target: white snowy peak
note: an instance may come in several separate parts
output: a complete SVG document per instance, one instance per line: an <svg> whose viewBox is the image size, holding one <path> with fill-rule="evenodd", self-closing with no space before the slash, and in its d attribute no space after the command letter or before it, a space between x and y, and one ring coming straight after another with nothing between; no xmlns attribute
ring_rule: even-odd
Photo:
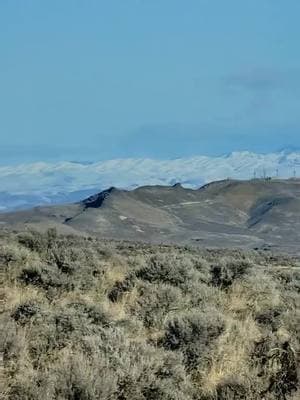
<svg viewBox="0 0 300 400"><path fill-rule="evenodd" d="M117 159L92 163L69 162L69 161L54 163L41 162L29 164L0 166L0 210L12 209L44 204L79 200L81 196L113 186L128 189L143 185L150 185L154 184L171 185L179 181L185 186L195 188L209 182L228 178L245 179L267 176L278 176L286 178L300 174L300 152L294 152L282 151L277 153L261 154L244 151L216 157L200 156L167 160L145 159Z"/></svg>

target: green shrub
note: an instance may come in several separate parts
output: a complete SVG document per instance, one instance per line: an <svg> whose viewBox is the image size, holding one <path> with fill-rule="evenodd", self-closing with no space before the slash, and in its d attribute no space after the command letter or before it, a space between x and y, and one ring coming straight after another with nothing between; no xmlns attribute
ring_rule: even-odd
<svg viewBox="0 0 300 400"><path fill-rule="evenodd" d="M249 272L249 271L253 266L252 264L244 260L226 260L225 262L215 265L211 266L211 283L215 286L222 288L220 289L225 289L232 285L235 280L240 279Z"/></svg>
<svg viewBox="0 0 300 400"><path fill-rule="evenodd" d="M44 267L36 266L24 268L21 272L19 276L19 281L25 284L34 286L39 287L47 291L54 290L54 294L56 294L57 290L67 290L65 291L73 290L75 286L74 282L70 281L65 274L60 272L57 266L51 266L53 265Z"/></svg>
<svg viewBox="0 0 300 400"><path fill-rule="evenodd" d="M146 283L138 288L138 299L131 312L138 318L142 320L145 327L150 328L159 328L163 327L165 319L169 313L177 313L180 309L184 308L184 300L182 299L183 295L180 289L167 284L150 284Z"/></svg>
<svg viewBox="0 0 300 400"><path fill-rule="evenodd" d="M297 355L288 340L279 340L274 336L269 336L262 339L255 347L253 357L256 363L256 367L263 383L261 393L262 397L270 394L276 400L287 399L287 396L297 390L299 383L299 379L297 371Z"/></svg>
<svg viewBox="0 0 300 400"><path fill-rule="evenodd" d="M114 284L113 288L109 291L108 296L109 300L113 302L116 302L120 300L124 294L125 293L130 291L134 286L134 278L133 274L128 275L123 281L118 281Z"/></svg>
<svg viewBox="0 0 300 400"><path fill-rule="evenodd" d="M97 400L291 400L299 398L300 307L299 262L296 258L239 250L204 250L186 247L105 241L99 239L59 235L53 230L44 234L33 232L0 234L1 285L0 290L0 398L4 400Z"/></svg>
<svg viewBox="0 0 300 400"><path fill-rule="evenodd" d="M211 347L216 338L221 334L224 328L224 322L220 314L214 310L206 310L206 312L193 311L172 319L167 323L165 336L162 341L164 347L169 350L178 350L183 353L186 365L188 369L193 369L198 368L200 363L205 361Z"/></svg>
<svg viewBox="0 0 300 400"><path fill-rule="evenodd" d="M150 258L146 266L137 271L136 276L141 279L148 282L153 283L163 283L172 285L177 286L185 286L193 277L194 272L193 265L189 259L182 256L160 254L156 254Z"/></svg>
<svg viewBox="0 0 300 400"><path fill-rule="evenodd" d="M17 322L23 325L30 321L31 318L39 314L41 310L40 311L40 307L32 302L27 302L20 304L14 311L11 315L12 318Z"/></svg>

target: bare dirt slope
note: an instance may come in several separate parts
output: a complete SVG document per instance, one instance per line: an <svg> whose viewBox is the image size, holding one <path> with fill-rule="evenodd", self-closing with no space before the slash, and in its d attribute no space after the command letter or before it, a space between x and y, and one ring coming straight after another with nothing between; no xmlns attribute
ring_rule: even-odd
<svg viewBox="0 0 300 400"><path fill-rule="evenodd" d="M44 230L54 226L62 233L94 234L100 237L142 241L156 243L194 243L202 246L223 247L270 248L296 253L300 237L300 180L290 180L260 180L244 181L228 180L211 183L197 190L186 189L179 185L171 186L145 186L129 191L112 188L97 194L79 203L62 206L40 207L25 211L0 215L0 223L2 227L19 230L26 227Z"/></svg>

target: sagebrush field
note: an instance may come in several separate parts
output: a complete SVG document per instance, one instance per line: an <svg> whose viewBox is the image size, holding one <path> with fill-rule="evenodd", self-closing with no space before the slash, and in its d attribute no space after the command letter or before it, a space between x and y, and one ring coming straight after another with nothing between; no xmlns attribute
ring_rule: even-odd
<svg viewBox="0 0 300 400"><path fill-rule="evenodd" d="M299 399L300 331L300 264L297 259L264 252L251 252L228 250L201 250L189 247L149 245L98 240L92 237L60 236L52 229L45 234L33 232L3 234L0 238L1 289L0 296L0 398L7 400L150 400L168 400Z"/></svg>

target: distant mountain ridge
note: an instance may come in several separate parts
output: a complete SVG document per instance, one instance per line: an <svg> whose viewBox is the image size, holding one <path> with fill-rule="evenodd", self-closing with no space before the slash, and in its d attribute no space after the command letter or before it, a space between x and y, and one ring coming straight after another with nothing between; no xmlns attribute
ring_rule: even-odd
<svg viewBox="0 0 300 400"><path fill-rule="evenodd" d="M167 160L143 159L118 159L91 163L69 162L47 163L43 162L10 166L0 166L0 211L6 211L29 208L38 205L55 204L75 202L111 186L128 189L144 185L172 185L179 181L184 187L197 188L206 183L227 178L240 179L249 179L254 177L271 176L278 176L282 178L287 178L300 175L300 151L285 149L276 153L260 154L246 151L236 152L218 157L200 156Z"/></svg>

